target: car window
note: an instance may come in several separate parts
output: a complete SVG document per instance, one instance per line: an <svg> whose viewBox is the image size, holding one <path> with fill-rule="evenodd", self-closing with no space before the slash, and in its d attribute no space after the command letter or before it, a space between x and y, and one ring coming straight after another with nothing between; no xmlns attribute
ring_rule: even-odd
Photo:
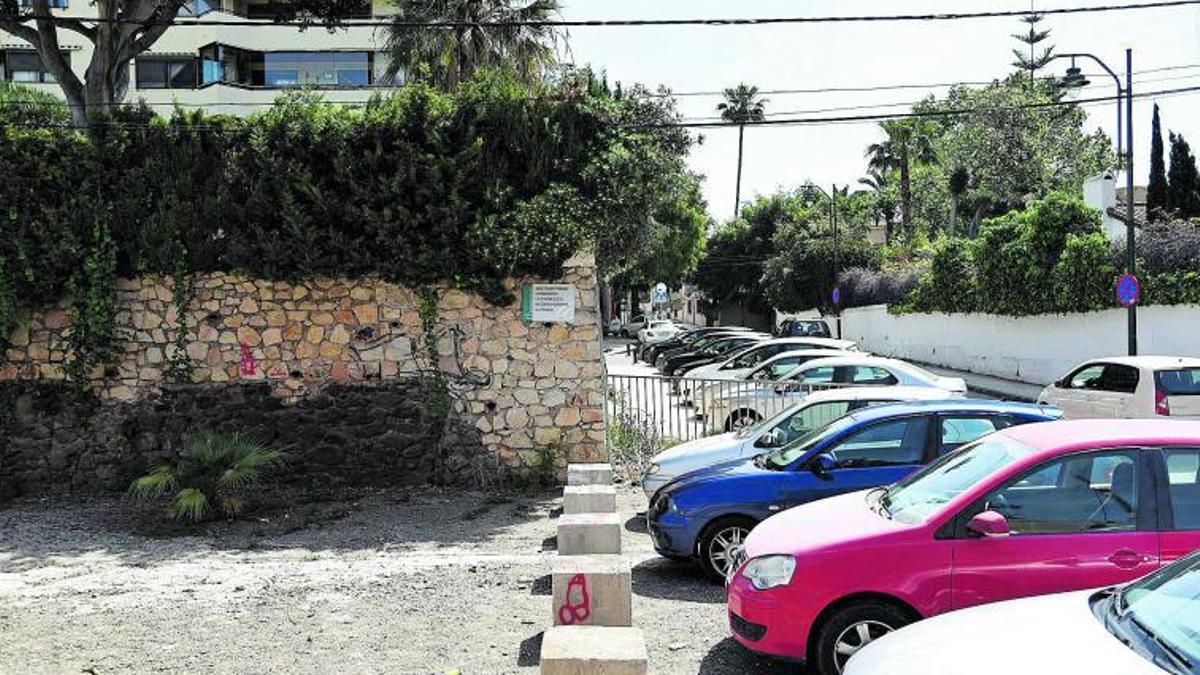
<svg viewBox="0 0 1200 675"><path fill-rule="evenodd" d="M809 384L829 383L834 382L835 368L831 366L823 366L805 370L797 376L790 378Z"/></svg>
<svg viewBox="0 0 1200 675"><path fill-rule="evenodd" d="M1135 452L1130 451L1114 451L1075 456L1054 460L1031 471L985 497L981 509L996 511L1007 518L1012 534L1017 535L1131 530L1135 528L1138 497L1138 469ZM1053 482L1046 482L1053 475Z"/></svg>
<svg viewBox="0 0 1200 675"><path fill-rule="evenodd" d="M755 444L761 447L780 447L794 441L840 417L850 409L851 403L847 401L831 401L811 404L780 421Z"/></svg>
<svg viewBox="0 0 1200 675"><path fill-rule="evenodd" d="M1156 388L1167 396L1200 396L1200 368L1186 368L1184 369L1156 371L1155 376Z"/></svg>
<svg viewBox="0 0 1200 675"><path fill-rule="evenodd" d="M885 369L875 366L852 366L846 368L842 381L855 384L870 385L892 385L897 384L898 380L893 374Z"/></svg>
<svg viewBox="0 0 1200 675"><path fill-rule="evenodd" d="M746 368L755 366L782 352L782 345L768 345L752 349L733 361L731 365L732 368Z"/></svg>
<svg viewBox="0 0 1200 675"><path fill-rule="evenodd" d="M1069 389L1095 389L1099 388L1104 369L1103 364L1096 364L1082 368L1071 375L1067 383Z"/></svg>
<svg viewBox="0 0 1200 675"><path fill-rule="evenodd" d="M982 416L943 416L940 421L940 449L939 454L945 454L994 431L1008 426L1007 421L1001 418Z"/></svg>
<svg viewBox="0 0 1200 675"><path fill-rule="evenodd" d="M1132 393L1136 390L1140 377L1138 369L1134 367L1120 364L1093 364L1082 368L1071 375L1068 384L1070 389L1076 389L1122 393Z"/></svg>
<svg viewBox="0 0 1200 675"><path fill-rule="evenodd" d="M926 419L917 417L877 423L865 429L853 433L847 438L839 442L828 452L840 468L856 468L918 464L924 459Z"/></svg>
<svg viewBox="0 0 1200 675"><path fill-rule="evenodd" d="M1174 530L1200 530L1200 449L1167 449L1164 454L1168 477L1168 489L1173 517Z"/></svg>

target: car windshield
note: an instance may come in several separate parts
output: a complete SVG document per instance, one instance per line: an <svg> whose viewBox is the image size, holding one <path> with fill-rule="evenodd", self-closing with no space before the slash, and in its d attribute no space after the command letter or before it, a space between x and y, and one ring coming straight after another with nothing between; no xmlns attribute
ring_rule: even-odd
<svg viewBox="0 0 1200 675"><path fill-rule="evenodd" d="M741 428L736 434L736 438L746 438L755 435L780 423L794 414L797 410L795 406L790 406L773 416L769 416L749 426Z"/></svg>
<svg viewBox="0 0 1200 675"><path fill-rule="evenodd" d="M1118 610L1121 617L1128 619L1131 629L1171 653L1175 660L1184 660L1186 668L1200 665L1200 555L1192 555L1125 587L1120 593Z"/></svg>
<svg viewBox="0 0 1200 675"><path fill-rule="evenodd" d="M954 499L985 478L1029 455L1034 448L1002 435L992 435L950 453L892 486L879 499L885 513L899 521L910 524L923 522L943 505Z"/></svg>
<svg viewBox="0 0 1200 675"><path fill-rule="evenodd" d="M1156 388L1167 396L1200 396L1200 368L1186 368L1182 369L1155 371Z"/></svg>
<svg viewBox="0 0 1200 675"><path fill-rule="evenodd" d="M780 470L786 468L802 457L818 444L827 438L837 435L858 423L857 418L851 413L834 419L825 425L812 429L789 444L764 456L762 464L767 468Z"/></svg>

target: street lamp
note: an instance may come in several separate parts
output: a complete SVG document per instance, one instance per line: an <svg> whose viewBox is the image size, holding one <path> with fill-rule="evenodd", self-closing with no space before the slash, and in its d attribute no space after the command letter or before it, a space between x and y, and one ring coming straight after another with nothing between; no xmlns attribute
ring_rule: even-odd
<svg viewBox="0 0 1200 675"><path fill-rule="evenodd" d="M836 184L831 184L831 193L827 193L817 185L810 183L806 186L809 191L818 191L830 200L830 218L833 241L833 279L834 289L837 289L839 266L839 247L837 225L837 211L836 198L839 192ZM835 312L837 332L837 338L841 340L840 303L835 303Z"/></svg>
<svg viewBox="0 0 1200 675"><path fill-rule="evenodd" d="M1098 57L1087 53L1073 53L1056 55L1052 58L1069 58L1072 62L1060 84L1069 97L1077 96L1081 89L1090 83L1076 64L1076 59L1089 59L1105 70L1115 81L1117 89L1116 103L1117 113L1117 171L1124 165L1126 173L1126 216L1127 246L1126 273L1131 276L1135 275L1136 268L1133 157L1132 50L1126 48L1126 68L1124 84L1119 76ZM1131 302L1127 307L1128 355L1137 355L1137 321L1136 302ZM1124 111L1125 149L1122 153L1122 121Z"/></svg>

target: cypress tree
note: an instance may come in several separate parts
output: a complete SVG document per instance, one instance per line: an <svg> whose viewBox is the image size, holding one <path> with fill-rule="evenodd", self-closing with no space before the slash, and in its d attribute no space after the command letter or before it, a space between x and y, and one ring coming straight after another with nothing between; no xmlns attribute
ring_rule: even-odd
<svg viewBox="0 0 1200 675"><path fill-rule="evenodd" d="M1197 168L1195 157L1191 153L1189 145L1181 134L1170 133L1170 164L1168 174L1167 208L1177 216L1183 218L1190 218L1200 215L1200 172Z"/></svg>
<svg viewBox="0 0 1200 675"><path fill-rule="evenodd" d="M1159 107L1155 103L1153 111L1151 138L1150 163L1150 172L1147 190L1147 220L1154 221L1163 218L1168 205L1168 187L1164 155L1164 147L1160 124Z"/></svg>
<svg viewBox="0 0 1200 675"><path fill-rule="evenodd" d="M1027 46L1027 53L1025 48L1014 48L1013 53L1016 59L1012 64L1016 69L1028 71L1031 87L1035 79L1037 71L1043 68L1052 60L1053 46L1045 47L1039 53L1038 45L1049 37L1051 30L1038 30L1037 26L1044 18L1042 14L1031 12L1020 20L1028 26L1028 32L1015 34L1012 36Z"/></svg>

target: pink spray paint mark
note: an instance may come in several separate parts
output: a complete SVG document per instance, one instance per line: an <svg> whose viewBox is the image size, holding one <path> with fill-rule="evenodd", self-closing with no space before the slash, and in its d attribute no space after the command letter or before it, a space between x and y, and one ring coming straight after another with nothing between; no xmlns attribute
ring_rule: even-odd
<svg viewBox="0 0 1200 675"><path fill-rule="evenodd" d="M250 347L246 342L241 342L241 374L244 376L254 376L257 372L257 363L251 351Z"/></svg>
<svg viewBox="0 0 1200 675"><path fill-rule="evenodd" d="M569 582L563 605L558 609L558 618L562 625L571 625L585 621L590 617L590 601L587 589L586 579L583 574L575 574ZM571 602L574 594L577 598L578 602Z"/></svg>

